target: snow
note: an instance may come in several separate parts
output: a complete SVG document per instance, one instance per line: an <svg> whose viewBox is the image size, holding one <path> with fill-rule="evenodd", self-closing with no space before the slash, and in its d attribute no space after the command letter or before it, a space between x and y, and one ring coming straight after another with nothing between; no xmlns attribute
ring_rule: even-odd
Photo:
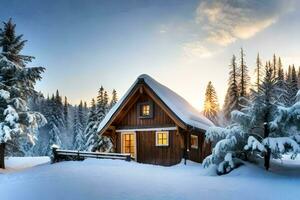
<svg viewBox="0 0 300 200"><path fill-rule="evenodd" d="M126 98L137 83L138 83L139 79L143 79L144 81L158 96L182 121L188 125L205 130L214 125L210 120L205 117L198 111L192 106L183 98L173 91L167 87L159 83L147 74L141 74L125 94L112 108L105 117L100 124L98 128L98 132L103 129Z"/></svg>
<svg viewBox="0 0 300 200"><path fill-rule="evenodd" d="M49 157L6 157L5 160L6 170L0 169L0 183L1 181L1 173L9 173L18 171L33 167L39 165L51 162Z"/></svg>
<svg viewBox="0 0 300 200"><path fill-rule="evenodd" d="M210 199L235 200L239 199L248 200L260 200L299 199L300 192L299 188L300 180L300 159L293 161L289 160L287 155L282 161L273 162L271 166L271 171L265 171L262 166L257 166L247 163L226 175L220 176L214 176L215 166L213 166L209 169L203 169L199 163L188 162L186 166L182 163L171 167L164 167L117 160L106 160L88 159L84 161L72 161L49 164L49 158L10 158L6 160L9 168L24 169L20 171L0 174L0 189L1 199L10 200L20 199L33 200L51 200L55 199L74 200L91 200L100 199L119 200L123 199L138 200L142 199L157 200L179 200L184 199L188 200L203 199L212 200ZM38 165L27 169L23 166Z"/></svg>
<svg viewBox="0 0 300 200"><path fill-rule="evenodd" d="M8 91L1 89L0 90L0 97L6 100L8 100L10 97L10 93Z"/></svg>

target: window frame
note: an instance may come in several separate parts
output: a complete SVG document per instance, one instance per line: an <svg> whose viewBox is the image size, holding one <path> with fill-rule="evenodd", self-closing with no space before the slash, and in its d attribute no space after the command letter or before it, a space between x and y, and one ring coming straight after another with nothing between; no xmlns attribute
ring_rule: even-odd
<svg viewBox="0 0 300 200"><path fill-rule="evenodd" d="M200 148L199 147L199 137L197 135L191 134L190 138L191 144L191 148L196 149ZM196 139L197 145L193 145L192 142L192 138Z"/></svg>
<svg viewBox="0 0 300 200"><path fill-rule="evenodd" d="M169 131L156 131L155 134L155 142L156 146L161 147L165 147L169 146L169 133L170 135ZM167 139L167 144L159 144L158 141L158 137L159 133L166 133L167 134L166 141Z"/></svg>
<svg viewBox="0 0 300 200"><path fill-rule="evenodd" d="M146 119L153 118L153 102L151 101L147 101L145 102L141 102L137 104L138 114L138 118L142 119ZM144 105L149 105L149 115L142 115L142 106L146 106Z"/></svg>

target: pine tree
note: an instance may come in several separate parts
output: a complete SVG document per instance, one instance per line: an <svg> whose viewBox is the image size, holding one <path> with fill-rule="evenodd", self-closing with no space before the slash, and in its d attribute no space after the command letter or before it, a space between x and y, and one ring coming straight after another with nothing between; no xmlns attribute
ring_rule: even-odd
<svg viewBox="0 0 300 200"><path fill-rule="evenodd" d="M256 70L255 68L256 72L256 84L255 82L257 89L258 90L260 83L262 75L262 65L261 60L258 52L256 62Z"/></svg>
<svg viewBox="0 0 300 200"><path fill-rule="evenodd" d="M65 125L68 130L69 124L69 119L68 104L67 98L65 95L64 100L63 110Z"/></svg>
<svg viewBox="0 0 300 200"><path fill-rule="evenodd" d="M85 140L85 150L89 150L90 151L93 147L98 139L98 135L96 134L99 123L97 113L97 109L96 104L94 99L92 99L91 103L91 107L88 116L87 126L84 132Z"/></svg>
<svg viewBox="0 0 300 200"><path fill-rule="evenodd" d="M77 108L75 107L74 119L73 123L74 141L74 147L72 147L76 150L83 150L84 146L84 141L85 141L83 133L83 127L80 118L80 112L79 107ZM81 102L82 104L82 101Z"/></svg>
<svg viewBox="0 0 300 200"><path fill-rule="evenodd" d="M240 81L239 85L240 97L240 104L243 105L244 105L244 103L243 98L247 98L248 96L248 91L249 83L250 79L248 75L248 69L245 62L245 55L242 47L241 49L240 56L240 66L239 71Z"/></svg>
<svg viewBox="0 0 300 200"><path fill-rule="evenodd" d="M278 94L277 95L279 102L283 104L283 105L287 105L288 99L287 87L286 85L284 71L281 60L280 56L278 59L277 77L278 81L277 79Z"/></svg>
<svg viewBox="0 0 300 200"><path fill-rule="evenodd" d="M216 124L218 124L218 117L219 109L219 105L216 92L213 86L211 81L209 81L209 82L206 89L204 107L204 116L205 116Z"/></svg>
<svg viewBox="0 0 300 200"><path fill-rule="evenodd" d="M231 113L234 110L238 110L239 108L239 97L238 82L237 78L238 78L237 72L237 68L236 59L235 55L233 55L230 66L229 78L228 83L228 89L225 98L223 109L224 116L227 121L229 121Z"/></svg>
<svg viewBox="0 0 300 200"><path fill-rule="evenodd" d="M275 54L273 54L273 59L272 64L273 70L272 68L273 74L273 75L275 78L278 72L277 71L277 59Z"/></svg>
<svg viewBox="0 0 300 200"><path fill-rule="evenodd" d="M4 26L4 28L0 30L0 47L2 47L2 55L4 56L10 61L22 67L25 67L26 63L31 62L34 58L33 56L29 56L21 55L20 53L24 47L24 46L27 41L28 40L22 40L23 35L16 35L15 30L16 26L17 25L13 23L11 17L7 22L3 22Z"/></svg>
<svg viewBox="0 0 300 200"><path fill-rule="evenodd" d="M109 108L111 108L117 103L118 99L117 97L117 93L115 89L113 89L112 94L111 100L109 106Z"/></svg>
<svg viewBox="0 0 300 200"><path fill-rule="evenodd" d="M22 36L15 36L15 26L10 19L8 23L4 23L4 28L0 30L0 46L2 47L2 51L0 55L0 75L1 79L0 90L0 150L0 168L4 168L4 153L6 149L6 155L16 155L16 152L20 152L23 155L27 155L27 152L33 147L36 136L35 136L38 128L46 123L45 117L38 112L29 110L28 103L29 97L36 95L37 93L34 89L35 82L42 78L41 75L45 69L41 67L32 67L30 68L25 66L26 62L30 62L32 57L21 56L19 53L23 49L25 42L20 40Z"/></svg>

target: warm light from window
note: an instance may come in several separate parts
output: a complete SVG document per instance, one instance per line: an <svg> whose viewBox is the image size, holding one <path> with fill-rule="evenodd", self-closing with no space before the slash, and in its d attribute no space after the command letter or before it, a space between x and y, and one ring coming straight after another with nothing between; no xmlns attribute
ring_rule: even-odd
<svg viewBox="0 0 300 200"><path fill-rule="evenodd" d="M146 105L142 105L142 116L149 116L150 114L150 105L148 104L144 104Z"/></svg>
<svg viewBox="0 0 300 200"><path fill-rule="evenodd" d="M194 135L191 135L191 147L195 149L198 149L198 136Z"/></svg>
<svg viewBox="0 0 300 200"><path fill-rule="evenodd" d="M159 146L168 146L169 144L169 132L167 131L158 131L160 132L156 132L156 145Z"/></svg>

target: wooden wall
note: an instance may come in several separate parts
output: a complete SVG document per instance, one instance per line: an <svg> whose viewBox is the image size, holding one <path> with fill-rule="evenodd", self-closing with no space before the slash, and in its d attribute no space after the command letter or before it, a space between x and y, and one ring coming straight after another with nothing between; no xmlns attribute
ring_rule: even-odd
<svg viewBox="0 0 300 200"><path fill-rule="evenodd" d="M205 142L205 134L200 132L190 132L186 134L188 134L188 138L189 156L188 154L189 159L195 162L197 162L201 163L205 158L207 156L211 153L211 147L210 143ZM191 136L192 134L198 136L198 149L196 149L191 147Z"/></svg>
<svg viewBox="0 0 300 200"><path fill-rule="evenodd" d="M123 118L118 121L120 122L116 125L118 129L123 128L152 127L162 127L175 126L175 124L171 118L156 104L152 101L148 95L144 94L143 93L131 107L127 113ZM139 118L139 113L137 104L140 103L149 101L149 100L153 102L153 116L152 118L148 118L142 119L144 118Z"/></svg>
<svg viewBox="0 0 300 200"><path fill-rule="evenodd" d="M174 130L175 131L169 131L169 146L156 146L155 139L155 131L140 131L136 132L137 156L136 162L151 164L167 166L173 165L178 163L181 161L183 153L183 138L178 132ZM118 140L117 148L117 152L121 152L121 133L117 133Z"/></svg>

